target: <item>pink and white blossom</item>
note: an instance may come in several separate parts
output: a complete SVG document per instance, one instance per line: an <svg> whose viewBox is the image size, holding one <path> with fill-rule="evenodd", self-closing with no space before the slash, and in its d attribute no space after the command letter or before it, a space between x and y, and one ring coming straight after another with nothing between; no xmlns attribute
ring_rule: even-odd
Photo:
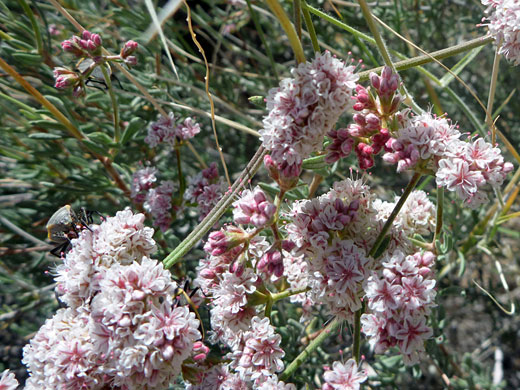
<svg viewBox="0 0 520 390"><path fill-rule="evenodd" d="M2 372L2 373L0 377L0 390L16 390L18 386L18 382L15 377L14 373L11 372L7 369Z"/></svg>
<svg viewBox="0 0 520 390"><path fill-rule="evenodd" d="M332 364L332 368L323 374L324 383L321 390L360 390L360 384L367 380L367 375L365 371L359 369L357 363L352 359L350 359L344 363L336 361Z"/></svg>
<svg viewBox="0 0 520 390"><path fill-rule="evenodd" d="M266 101L269 114L263 120L264 127L260 132L263 145L271 153L271 157L279 170L284 172L284 176L298 176L303 159L309 157L311 153L321 149L324 136L330 130L342 113L346 111L351 105L352 92L359 77L355 73L355 67L346 65L327 51L322 54L317 53L315 59L310 62L303 63L291 70L292 77L282 80L279 87L270 90Z"/></svg>
<svg viewBox="0 0 520 390"><path fill-rule="evenodd" d="M499 53L503 55L515 65L520 64L520 3L516 0L481 0L482 4L487 6L486 12L488 21L487 25L490 32L495 38L497 45L500 45Z"/></svg>

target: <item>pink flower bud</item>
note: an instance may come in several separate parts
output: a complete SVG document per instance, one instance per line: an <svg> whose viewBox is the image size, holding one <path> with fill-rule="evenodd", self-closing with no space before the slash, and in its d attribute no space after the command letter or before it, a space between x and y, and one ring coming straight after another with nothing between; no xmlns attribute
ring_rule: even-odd
<svg viewBox="0 0 520 390"><path fill-rule="evenodd" d="M381 80L379 76L376 73L372 72L369 75L370 80L371 84L376 90L379 89Z"/></svg>
<svg viewBox="0 0 520 390"><path fill-rule="evenodd" d="M129 56L134 53L137 49L138 47L138 43L132 40L126 42L121 50L120 55L123 59Z"/></svg>
<svg viewBox="0 0 520 390"><path fill-rule="evenodd" d="M137 57L133 56L129 56L124 59L125 64L127 64L129 66L136 66L138 62L137 59Z"/></svg>
<svg viewBox="0 0 520 390"><path fill-rule="evenodd" d="M366 127L371 130L376 130L380 128L381 122L380 118L376 115L372 113L370 113L365 117L366 121Z"/></svg>
<svg viewBox="0 0 520 390"><path fill-rule="evenodd" d="M82 33L82 38L85 40L89 40L91 38L91 34L88 30L84 30Z"/></svg>
<svg viewBox="0 0 520 390"><path fill-rule="evenodd" d="M92 41L96 47L96 48L102 45L102 40L100 36L101 35L95 34L91 34L90 41Z"/></svg>
<svg viewBox="0 0 520 390"><path fill-rule="evenodd" d="M353 118L356 123L361 126L365 126L366 124L366 119L364 115L362 114L357 113L353 115ZM370 114L368 115L372 115L374 114Z"/></svg>
<svg viewBox="0 0 520 390"><path fill-rule="evenodd" d="M215 231L209 234L208 240L204 246L204 250L214 256L218 256L223 254L227 252L231 249L246 242L249 236L245 231L239 228L231 225L225 227L218 231Z"/></svg>
<svg viewBox="0 0 520 390"><path fill-rule="evenodd" d="M282 243L282 249L283 249L289 252L296 247L296 245L293 241L287 240L283 240Z"/></svg>

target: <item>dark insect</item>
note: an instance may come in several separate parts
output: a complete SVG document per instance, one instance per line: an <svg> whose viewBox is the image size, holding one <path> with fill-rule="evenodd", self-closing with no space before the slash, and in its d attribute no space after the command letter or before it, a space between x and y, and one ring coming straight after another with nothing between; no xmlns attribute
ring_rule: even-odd
<svg viewBox="0 0 520 390"><path fill-rule="evenodd" d="M46 226L48 234L48 239L58 245L49 252L55 256L60 257L60 254L66 252L69 248L71 239L78 237L81 230L85 229L89 229L89 225L93 223L92 215L95 213L82 208L79 215L72 209L70 205L65 205L56 211L50 218Z"/></svg>
<svg viewBox="0 0 520 390"><path fill-rule="evenodd" d="M105 68L112 81L116 80L121 90L123 88L118 78L113 74L112 69L109 63L105 63L104 65L102 64L95 67L89 75L85 83L85 85L100 89L108 89L102 70L101 71L100 66L105 66ZM76 67L82 74L87 71L94 61L90 58L85 58L78 63Z"/></svg>

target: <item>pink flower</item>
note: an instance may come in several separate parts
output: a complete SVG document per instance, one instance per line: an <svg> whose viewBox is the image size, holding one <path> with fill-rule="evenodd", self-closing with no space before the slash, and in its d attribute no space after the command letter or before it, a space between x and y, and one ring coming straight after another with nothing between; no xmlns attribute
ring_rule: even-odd
<svg viewBox="0 0 520 390"><path fill-rule="evenodd" d="M336 360L332 365L332 370L325 371L323 378L325 382L322 387L323 390L360 390L360 383L366 381L367 375L365 371L360 371L357 364L353 359L349 359L346 363L342 363Z"/></svg>
<svg viewBox="0 0 520 390"><path fill-rule="evenodd" d="M175 136L177 135L175 125L174 118L174 114L170 113L168 117L160 117L158 121L151 123L148 129L148 134L145 138L145 142L151 147L156 147L160 143L166 143L172 146L176 145L175 144Z"/></svg>
<svg viewBox="0 0 520 390"><path fill-rule="evenodd" d="M76 86L80 81L80 77L73 71L66 68L61 67L57 67L53 69L53 73L55 80L55 88L60 89L64 89Z"/></svg>
<svg viewBox="0 0 520 390"><path fill-rule="evenodd" d="M240 199L233 203L234 208L233 212L234 220L237 224L251 224L257 227L261 227L267 224L273 216L276 210L276 206L268 200L264 192L259 187L255 187L254 190L244 190L241 195Z"/></svg>
<svg viewBox="0 0 520 390"><path fill-rule="evenodd" d="M480 171L474 171L470 169L470 165L465 161L460 159L443 159L439 161L439 168L436 174L437 185L445 187L450 191L455 191L462 200L466 200L472 198L477 191L479 186L483 185L485 183L485 179Z"/></svg>
<svg viewBox="0 0 520 390"><path fill-rule="evenodd" d="M209 234L207 242L204 246L204 250L208 253L214 256L219 256L240 245L247 241L249 239L249 235L242 229L232 225L228 225L218 231L214 231Z"/></svg>
<svg viewBox="0 0 520 390"><path fill-rule="evenodd" d="M291 71L293 78L282 80L279 87L270 90L267 99L267 107L270 113L263 119L264 127L260 132L262 143L266 149L270 151L271 157L276 166L286 177L298 172L301 162L313 152L321 149L324 136L329 131L341 115L351 104L352 91L356 86L357 76L354 72L354 66L347 66L328 52L322 54L318 53L313 61L301 64Z"/></svg>
<svg viewBox="0 0 520 390"><path fill-rule="evenodd" d="M126 58L134 53L138 48L138 43L132 40L126 42L121 50L120 54L121 58L125 59Z"/></svg>
<svg viewBox="0 0 520 390"><path fill-rule="evenodd" d="M184 140L192 138L197 134L200 132L200 125L193 120L193 119L189 117L185 119L183 123L178 125L177 128L177 135L179 138Z"/></svg>
<svg viewBox="0 0 520 390"><path fill-rule="evenodd" d="M497 43L501 42L499 53L503 55L515 65L520 64L520 26L518 22L520 18L520 3L516 0L481 0L482 4L487 6L486 13L488 15L487 20L489 21L488 26L490 33L494 36Z"/></svg>
<svg viewBox="0 0 520 390"><path fill-rule="evenodd" d="M144 202L146 197L146 192L152 188L157 179L156 177L157 169L154 167L145 167L147 168L142 168L135 171L132 176L131 192L131 196L134 201L138 203Z"/></svg>
<svg viewBox="0 0 520 390"><path fill-rule="evenodd" d="M245 343L243 351L235 351L235 355L239 356L237 371L239 372L244 379L250 379L254 380L260 377L265 377L276 372L282 371L284 367L282 359L286 353L280 348L281 336L275 333L274 329L270 323L269 318L264 318L254 317L251 322L250 330L244 334L243 338Z"/></svg>

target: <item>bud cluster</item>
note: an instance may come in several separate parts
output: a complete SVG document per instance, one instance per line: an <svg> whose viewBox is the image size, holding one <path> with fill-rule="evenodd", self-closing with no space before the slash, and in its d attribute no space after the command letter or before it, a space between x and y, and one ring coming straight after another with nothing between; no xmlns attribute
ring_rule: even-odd
<svg viewBox="0 0 520 390"><path fill-rule="evenodd" d="M174 114L171 113L167 116L162 116L155 122L151 123L148 129L148 134L145 138L145 142L152 148L155 147L161 143L165 143L173 147L176 146L176 141L185 140L192 138L200 132L200 125L193 120L192 118L188 117L182 122L176 125Z"/></svg>
<svg viewBox="0 0 520 390"><path fill-rule="evenodd" d="M102 66L106 67L108 62L123 62L129 66L133 66L137 65L137 58L131 54L136 52L138 45L136 42L131 40L125 43L118 56L102 56L102 38L97 34L84 29L81 36L75 36L61 42L61 46L64 52L72 54L77 59L81 62L89 58L89 62L83 62L88 65L85 69L77 70L73 70L63 67L56 67L54 70L55 88L60 89L71 89L74 97L84 96L86 82L97 67Z"/></svg>
<svg viewBox="0 0 520 390"><path fill-rule="evenodd" d="M357 113L353 115L354 123L346 128L328 131L328 135L332 142L327 148L328 153L325 159L326 163L333 163L349 155L353 149L358 158L360 168L364 170L371 168L374 164L373 156L377 154L384 148L385 144L390 137L390 133L388 127L402 100L397 90L399 86L399 77L390 67L385 66L380 76L371 71L370 76L371 87L366 88L360 85L356 85L356 94L353 99L355 100L353 107Z"/></svg>

